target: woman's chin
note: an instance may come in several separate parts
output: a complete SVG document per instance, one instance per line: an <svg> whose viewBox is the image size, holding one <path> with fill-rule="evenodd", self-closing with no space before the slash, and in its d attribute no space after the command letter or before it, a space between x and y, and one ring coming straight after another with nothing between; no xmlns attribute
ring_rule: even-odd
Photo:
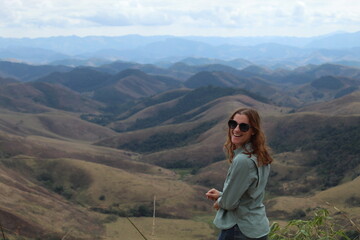
<svg viewBox="0 0 360 240"><path fill-rule="evenodd" d="M243 145L243 141L240 141L236 139L237 140L232 140L232 143L237 147L242 146Z"/></svg>

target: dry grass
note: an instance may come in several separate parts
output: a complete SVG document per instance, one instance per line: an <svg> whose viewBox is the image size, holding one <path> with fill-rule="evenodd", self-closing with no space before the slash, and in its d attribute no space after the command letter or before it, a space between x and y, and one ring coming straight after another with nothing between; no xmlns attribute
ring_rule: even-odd
<svg viewBox="0 0 360 240"><path fill-rule="evenodd" d="M215 239L214 231L209 224L192 220L178 220L170 219L156 218L156 224L155 233L152 237L153 218L131 218L131 220L148 240L170 240L178 240L189 239L206 240ZM118 239L120 235L122 240L142 240L144 239L131 224L126 218L119 218L116 222L106 225L106 237L103 238L107 240Z"/></svg>
<svg viewBox="0 0 360 240"><path fill-rule="evenodd" d="M35 114L13 112L2 110L0 113L0 129L4 132L21 136L29 136L33 135L66 140L72 140L90 142L98 141L103 138L107 138L116 135L116 133L107 128L81 120L77 114L59 111L53 111Z"/></svg>
<svg viewBox="0 0 360 240"><path fill-rule="evenodd" d="M356 179L318 193L315 197L327 203L329 206L338 208L345 212L349 217L353 218L359 227L360 225L360 177L357 177Z"/></svg>
<svg viewBox="0 0 360 240"><path fill-rule="evenodd" d="M360 91L357 91L350 94L340 98L330 101L312 105L307 107L301 108L300 111L317 112L319 112L332 115L359 115L360 113Z"/></svg>
<svg viewBox="0 0 360 240"><path fill-rule="evenodd" d="M199 193L202 196L203 192L184 182L178 180L178 176L171 171L158 167L149 174L132 172L128 172L124 170L109 167L99 164L80 161L75 161L68 159L68 163L81 168L91 175L92 183L88 188L79 193L77 200L83 203L103 208L108 208L112 207L117 209L126 210L137 205L142 204L148 206L152 209L151 204L154 195L157 195L157 210L163 214L168 214L176 216L188 217L192 215L194 210L200 210L207 206L207 202L198 197ZM99 196L104 196L105 200L100 200Z"/></svg>
<svg viewBox="0 0 360 240"><path fill-rule="evenodd" d="M17 155L26 155L41 158L69 158L80 159L85 161L96 162L106 165L118 168L126 169L129 171L146 172L151 170L153 166L147 164L134 161L138 156L137 154L116 149L97 146L95 146L85 142L75 141L68 141L38 136L33 136L21 137L14 135L0 133L0 146L3 150L4 154L12 156Z"/></svg>
<svg viewBox="0 0 360 240"><path fill-rule="evenodd" d="M27 229L36 229L32 236L42 236L46 234L53 234L62 235L71 230L70 236L91 239L94 235L100 238L113 239L120 237L110 228L109 238L103 231L102 223L106 216L88 210L92 207L98 207L106 209L120 209L125 211L139 204L151 205L154 193L157 197L157 213L185 217L190 217L194 214L207 212L211 211L211 207L203 196L205 189L195 187L178 180L178 175L168 170L156 167L156 176L154 171L148 174L133 172L128 172L123 170L85 161L73 159L57 159L49 160L23 156L19 156L11 160L17 162L11 169L1 166L0 171L2 192L0 196L1 211L9 212L14 215L11 226L4 226L14 232L21 226L20 235ZM29 174L35 171L45 161L53 161L60 162L63 169L65 165L69 169L80 169L90 175L92 180L88 187L77 190L71 199L78 204L72 203L40 186ZM159 219L159 236L164 239L174 232L176 236L190 237L195 236L206 236L209 227L206 223L187 220ZM129 236L131 240L131 231L127 227ZM145 223L140 219L140 226ZM101 195L106 199L100 200ZM121 220L119 225L115 225L121 228ZM147 228L145 224L141 227ZM168 235L167 230L171 229ZM139 221L136 217L135 222Z"/></svg>
<svg viewBox="0 0 360 240"><path fill-rule="evenodd" d="M325 200L336 205L340 207L346 207L347 204L345 203L347 199L353 196L355 197L359 197L360 199L360 177L358 177L353 180L345 183L326 190L319 193L315 196L323 200Z"/></svg>
<svg viewBox="0 0 360 240"><path fill-rule="evenodd" d="M277 197L267 201L266 204L269 217L273 221L283 220L294 214L296 211L301 210L310 215L315 208L324 208L329 209L335 219L343 226L347 226L348 230L353 228L350 218L359 228L360 224L360 207L358 201L356 206L351 206L348 201L351 197L355 197L359 202L360 196L359 186L360 177L359 177L351 181L329 189L324 191L321 191L314 195L309 197L291 197L287 196Z"/></svg>
<svg viewBox="0 0 360 240"><path fill-rule="evenodd" d="M0 199L2 222L3 226L10 231L10 233L23 235L34 238L43 236L47 234L55 234L62 235L67 229L72 229L72 235L88 238L91 235L97 235L103 232L102 226L97 224L99 218L98 214L92 213L77 205L69 202L57 195L38 185L25 175L14 170L0 165L0 187L2 190L0 193Z"/></svg>
<svg viewBox="0 0 360 240"><path fill-rule="evenodd" d="M196 175L192 176L190 176L188 180L197 184L200 184L206 186L210 189L211 188L222 189L223 185L229 165L228 161L221 161L212 164L206 167L201 169Z"/></svg>

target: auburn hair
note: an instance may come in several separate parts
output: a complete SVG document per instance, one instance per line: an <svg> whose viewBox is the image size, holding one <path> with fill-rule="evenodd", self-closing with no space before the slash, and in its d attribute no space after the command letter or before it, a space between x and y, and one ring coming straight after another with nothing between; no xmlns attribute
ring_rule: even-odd
<svg viewBox="0 0 360 240"><path fill-rule="evenodd" d="M251 143L251 149L244 149L246 154L250 156L253 154L257 157L258 166L266 165L272 163L273 159L270 155L270 148L266 144L266 138L264 133L261 128L261 121L260 117L258 113L255 109L249 108L242 108L237 110L231 115L229 120L234 119L236 114L245 115L249 118L249 123L252 128L254 135L252 135L249 142ZM234 151L236 148L235 144L232 143L231 138L231 133L232 129L228 128L227 138L224 147L226 153L229 161L231 164L234 157Z"/></svg>

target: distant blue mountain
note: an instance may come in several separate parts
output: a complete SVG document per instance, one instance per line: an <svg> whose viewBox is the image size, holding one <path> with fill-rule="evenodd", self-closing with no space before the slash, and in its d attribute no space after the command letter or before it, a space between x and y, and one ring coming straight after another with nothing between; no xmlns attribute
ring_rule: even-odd
<svg viewBox="0 0 360 240"><path fill-rule="evenodd" d="M54 72L67 72L72 70L72 68L65 66L42 65L36 66L37 65L32 65L21 63L10 62L4 61L0 61L0 76L5 77L9 77L23 82L35 80L36 79L47 75Z"/></svg>
<svg viewBox="0 0 360 240"><path fill-rule="evenodd" d="M38 38L31 39L27 38L18 39L10 38L0 38L0 59L6 60L10 59L41 64L53 62L69 65L83 62L89 65L97 65L92 61L86 59L101 59L101 62L106 62L119 60L124 61L131 61L141 63L157 63L168 66L187 58L200 58L217 59L221 61L231 61L235 59L242 59L258 65L265 65L272 68L285 67L292 68L308 64L322 64L328 62L340 62L357 65L360 60L360 32L354 33L338 33L330 35L307 38L285 37L201 37L194 36L186 37L162 36L148 36L130 35L115 37L96 36L88 37L78 37L74 36L64 37Z"/></svg>
<svg viewBox="0 0 360 240"><path fill-rule="evenodd" d="M71 36L54 37L44 38L0 38L0 48L19 47L24 47L39 48L51 50L72 56L82 54L89 52L93 52L98 51L104 49L115 49L120 50L131 49L146 45L153 42L160 41L169 37L170 36L152 36L146 37L138 35L127 35L118 37L92 36L85 37Z"/></svg>
<svg viewBox="0 0 360 240"><path fill-rule="evenodd" d="M305 45L306 48L335 49L344 49L355 48L359 47L360 43L360 30L359 32L351 33L344 33L332 35L320 38L314 39L312 41Z"/></svg>
<svg viewBox="0 0 360 240"><path fill-rule="evenodd" d="M7 60L18 60L30 63L44 64L53 61L66 58L69 56L55 51L41 48L28 47L22 46L12 46L14 47L9 47L4 49L0 49L0 59Z"/></svg>

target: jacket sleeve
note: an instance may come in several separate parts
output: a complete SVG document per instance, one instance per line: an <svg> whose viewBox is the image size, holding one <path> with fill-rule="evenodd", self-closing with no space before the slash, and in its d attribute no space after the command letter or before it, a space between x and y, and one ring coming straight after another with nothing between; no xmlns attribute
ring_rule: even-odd
<svg viewBox="0 0 360 240"><path fill-rule="evenodd" d="M227 183L221 195L218 200L218 205L219 203L220 208L227 210L232 210L237 208L239 204L240 199L244 193L248 190L249 187L256 178L256 172L255 165L252 161L248 156L243 156L234 159L232 163L231 170L228 175L226 179Z"/></svg>

